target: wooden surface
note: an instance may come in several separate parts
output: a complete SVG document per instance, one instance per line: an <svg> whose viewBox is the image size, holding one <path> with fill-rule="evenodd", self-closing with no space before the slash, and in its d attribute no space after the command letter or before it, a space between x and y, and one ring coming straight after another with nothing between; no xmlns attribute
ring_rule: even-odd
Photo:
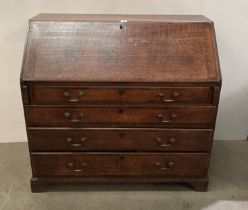
<svg viewBox="0 0 248 210"><path fill-rule="evenodd" d="M211 22L191 22L187 17L185 22L179 22L173 24L169 21L162 22L155 19L152 21L143 21L138 18L122 23L118 20L114 21L105 20L105 16L96 16L94 23L88 21L88 19L74 22L52 21L31 21L24 62L22 80L25 81L66 81L95 82L183 82L181 81L194 82L198 81L209 82L211 81L218 82L220 78L213 28Z"/></svg>
<svg viewBox="0 0 248 210"><path fill-rule="evenodd" d="M81 22L82 21L93 21L93 22L101 20L104 21L118 21L122 20L133 21L153 21L160 22L158 21L169 22L212 22L208 18L201 15L138 15L116 14L56 14L42 13L44 14L39 14L32 18L31 21L77 21Z"/></svg>
<svg viewBox="0 0 248 210"><path fill-rule="evenodd" d="M34 176L45 177L73 176L88 177L110 177L114 176L125 177L148 177L146 176L155 177L184 177L182 178L193 177L200 178L205 177L208 167L209 155L205 154L185 154L175 153L171 154L151 153L114 153L110 154L98 153L78 153L56 154L58 153L40 154L38 153L31 156L32 165L35 165L34 172ZM169 163L174 163L170 167Z"/></svg>
<svg viewBox="0 0 248 210"><path fill-rule="evenodd" d="M208 104L211 98L212 92L211 88L209 86L201 87L155 87L154 88L150 87L130 87L126 86L118 87L113 87L109 86L105 87L100 86L92 87L83 86L75 87L62 86L58 87L36 86L33 89L33 104L68 104L72 105L83 104L128 104L162 104L166 105L182 103L189 104Z"/></svg>
<svg viewBox="0 0 248 210"><path fill-rule="evenodd" d="M215 106L190 106L184 107L180 106L176 107L153 107L125 106L83 106L77 107L73 106L69 107L57 106L30 106L25 108L26 116L29 126L63 126L78 127L82 126L86 127L97 126L110 127L115 126L134 127L132 126L141 127L193 127L213 127L215 118L216 110ZM67 112L70 116L66 117Z"/></svg>
<svg viewBox="0 0 248 210"><path fill-rule="evenodd" d="M32 192L44 192L49 184L58 183L78 183L117 182L121 183L142 182L182 182L187 183L199 191L206 191L208 183L207 174L221 86L221 79L213 23L203 16L163 16L109 15L67 15L43 14L33 18L30 23L21 76L21 86L33 176L31 180Z"/></svg>
<svg viewBox="0 0 248 210"><path fill-rule="evenodd" d="M29 144L32 151L44 151L42 152L51 151L55 152L58 151L125 151L132 151L136 152L143 151L166 152L166 151L203 152L209 152L211 148L212 142L213 130L209 129L163 129L131 128L127 129L123 128L117 128L113 129L107 128L52 128L38 128L32 127L28 129L29 137Z"/></svg>

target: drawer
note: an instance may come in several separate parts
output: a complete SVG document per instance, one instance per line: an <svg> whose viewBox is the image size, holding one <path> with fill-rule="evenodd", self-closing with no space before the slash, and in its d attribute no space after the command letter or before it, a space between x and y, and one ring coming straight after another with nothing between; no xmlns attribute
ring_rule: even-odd
<svg viewBox="0 0 248 210"><path fill-rule="evenodd" d="M207 172L209 161L209 155L202 153L172 153L170 154L156 153L85 153L34 153L31 155L31 159L34 177L54 177L59 176L66 177L70 176L77 177L150 177L189 177L194 178L207 176Z"/></svg>
<svg viewBox="0 0 248 210"><path fill-rule="evenodd" d="M79 126L91 126L95 127L100 126L125 126L129 127L141 125L142 126L158 126L162 127L171 126L199 126L197 127L213 126L216 109L214 106L189 106L185 107L181 106L175 107L145 107L123 106L82 106L78 107L72 106L26 106L25 109L27 122L29 126Z"/></svg>
<svg viewBox="0 0 248 210"><path fill-rule="evenodd" d="M161 88L155 87L91 87L56 87L34 86L33 89L33 96L32 96L34 104L121 104L144 103L174 104L177 103L203 104L210 103L212 95L212 89L208 87L165 87Z"/></svg>
<svg viewBox="0 0 248 210"><path fill-rule="evenodd" d="M28 128L29 144L31 151L185 151L206 152L210 151L212 143L213 130L207 129L144 129L140 128L124 129L114 129L106 128L108 129L94 128L73 128L75 129L67 128L56 129L40 128Z"/></svg>

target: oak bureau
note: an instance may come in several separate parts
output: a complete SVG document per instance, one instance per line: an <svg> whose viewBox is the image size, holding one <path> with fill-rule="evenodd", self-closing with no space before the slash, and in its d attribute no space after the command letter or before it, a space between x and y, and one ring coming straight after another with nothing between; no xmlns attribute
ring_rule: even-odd
<svg viewBox="0 0 248 210"><path fill-rule="evenodd" d="M30 20L23 61L21 76L21 86L32 170L31 188L33 192L44 192L50 184L67 183L132 183L136 182L163 183L172 182L189 184L197 191L206 191L208 183L208 169L221 85L221 77L213 22L203 16L131 15L90 15L40 14Z"/></svg>

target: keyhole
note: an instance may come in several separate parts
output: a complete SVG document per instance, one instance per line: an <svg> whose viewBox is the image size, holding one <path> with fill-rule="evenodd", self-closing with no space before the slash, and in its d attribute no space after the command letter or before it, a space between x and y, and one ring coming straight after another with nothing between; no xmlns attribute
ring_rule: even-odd
<svg viewBox="0 0 248 210"><path fill-rule="evenodd" d="M119 159L122 160L124 160L124 156L120 155L119 154Z"/></svg>
<svg viewBox="0 0 248 210"><path fill-rule="evenodd" d="M119 91L118 91L120 96L123 96L124 94L124 89L119 89Z"/></svg>
<svg viewBox="0 0 248 210"><path fill-rule="evenodd" d="M123 25L121 23L119 27L121 30L123 27Z"/></svg>
<svg viewBox="0 0 248 210"><path fill-rule="evenodd" d="M119 137L122 138L124 135L124 133L119 133Z"/></svg>

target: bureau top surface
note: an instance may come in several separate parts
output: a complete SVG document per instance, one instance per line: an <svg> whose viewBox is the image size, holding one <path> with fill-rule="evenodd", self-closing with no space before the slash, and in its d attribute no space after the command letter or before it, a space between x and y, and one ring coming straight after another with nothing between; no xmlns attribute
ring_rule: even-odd
<svg viewBox="0 0 248 210"><path fill-rule="evenodd" d="M39 14L31 19L31 21L119 21L124 19L130 21L157 21L176 22L211 22L211 20L210 20L204 16L200 15L137 15L115 14L50 14L42 13L44 14Z"/></svg>
<svg viewBox="0 0 248 210"><path fill-rule="evenodd" d="M51 81L66 82L64 81L77 82L216 82L220 81L220 74L214 30L212 22L208 19L202 16L179 16L157 15L87 15L41 14L31 19L29 29L24 56L21 77L22 81Z"/></svg>

